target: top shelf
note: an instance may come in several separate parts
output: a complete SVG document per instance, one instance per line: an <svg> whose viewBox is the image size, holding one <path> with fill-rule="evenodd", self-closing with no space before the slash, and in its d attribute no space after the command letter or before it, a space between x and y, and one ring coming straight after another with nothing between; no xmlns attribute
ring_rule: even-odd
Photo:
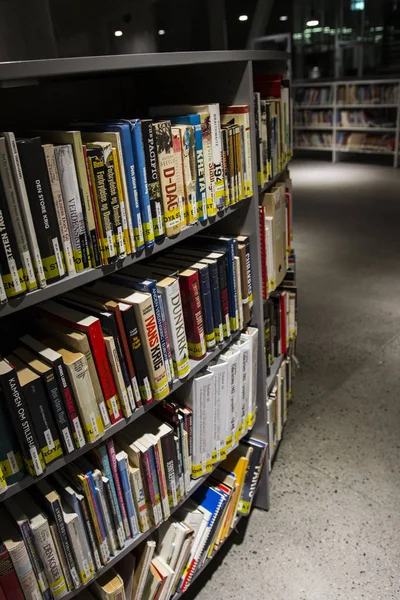
<svg viewBox="0 0 400 600"><path fill-rule="evenodd" d="M99 56L23 61L7 62L0 63L0 81L24 80L52 77L61 77L94 73L126 71L162 67L173 67L177 66L239 62L248 61L287 61L290 57L289 53L277 51L240 51L231 51L179 52Z"/></svg>

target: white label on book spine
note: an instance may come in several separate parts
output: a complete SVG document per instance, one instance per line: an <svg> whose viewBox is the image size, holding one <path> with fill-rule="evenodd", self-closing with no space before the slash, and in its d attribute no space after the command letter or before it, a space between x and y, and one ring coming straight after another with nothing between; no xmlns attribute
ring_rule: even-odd
<svg viewBox="0 0 400 600"><path fill-rule="evenodd" d="M58 238L53 238L52 240L56 261L60 276L64 275L65 271L63 263L60 249L59 245Z"/></svg>
<svg viewBox="0 0 400 600"><path fill-rule="evenodd" d="M14 474L18 472L18 467L14 452L11 449L7 454L7 458L9 462L9 466L10 466L12 474Z"/></svg>
<svg viewBox="0 0 400 600"><path fill-rule="evenodd" d="M64 428L62 431L62 433L66 447L68 452L72 452L74 450L74 446L71 438L70 433L68 428Z"/></svg>
<svg viewBox="0 0 400 600"><path fill-rule="evenodd" d="M185 222L184 207L184 199L182 196L178 196L178 200L180 215L181 222Z"/></svg>
<svg viewBox="0 0 400 600"><path fill-rule="evenodd" d="M112 396L110 400L111 405L114 417L117 419L119 418L119 411L117 403L116 396Z"/></svg>
<svg viewBox="0 0 400 600"><path fill-rule="evenodd" d="M134 411L136 407L134 398L132 388L129 384L126 388L130 406L132 410L133 411Z"/></svg>
<svg viewBox="0 0 400 600"><path fill-rule="evenodd" d="M66 263L68 272L75 271L75 267L72 249L71 243L68 241L64 241L63 244Z"/></svg>
<svg viewBox="0 0 400 600"><path fill-rule="evenodd" d="M171 490L172 494L172 497L174 506L176 506L178 502L176 488L175 478L171 478L170 483Z"/></svg>
<svg viewBox="0 0 400 600"><path fill-rule="evenodd" d="M18 270L16 264L15 259L9 257L8 262L13 285L16 292L18 292L22 291L22 288L20 280L18 274Z"/></svg>
<svg viewBox="0 0 400 600"><path fill-rule="evenodd" d="M47 589L48 585L46 581L45 580L44 574L43 572L39 572L37 575L37 578L40 590L43 593Z"/></svg>
<svg viewBox="0 0 400 600"><path fill-rule="evenodd" d="M119 207L120 205L121 220L122 224L122 228L124 231L128 229L128 224L127 219L125 206L124 202L120 202Z"/></svg>
<svg viewBox="0 0 400 600"><path fill-rule="evenodd" d="M202 354L205 354L206 352L206 348L204 336L203 335L200 339L201 349Z"/></svg>
<svg viewBox="0 0 400 600"><path fill-rule="evenodd" d="M105 539L100 545L100 549L102 560L102 561L104 564L108 562L109 558L109 554L108 549L107 542Z"/></svg>
<svg viewBox="0 0 400 600"><path fill-rule="evenodd" d="M226 314L225 318L227 330L227 335L229 336L231 333L229 317L229 314Z"/></svg>
<svg viewBox="0 0 400 600"><path fill-rule="evenodd" d="M121 526L117 528L117 535L119 542L120 547L123 548L125 544L125 537L123 528Z"/></svg>
<svg viewBox="0 0 400 600"><path fill-rule="evenodd" d="M197 207L196 194L195 192L191 192L189 195L189 206L194 220L197 220L198 216L197 211Z"/></svg>
<svg viewBox="0 0 400 600"><path fill-rule="evenodd" d="M137 535L139 533L138 531L136 522L134 517L131 517L130 520L131 527L132 531L133 537Z"/></svg>
<svg viewBox="0 0 400 600"><path fill-rule="evenodd" d="M80 585L80 580L78 576L77 572L75 568L70 566L70 571L73 581L75 587L79 587Z"/></svg>
<svg viewBox="0 0 400 600"><path fill-rule="evenodd" d="M152 396L151 388L149 382L148 378L147 377L143 379L145 390L146 396L146 400L149 400Z"/></svg>
<svg viewBox="0 0 400 600"><path fill-rule="evenodd" d="M222 342L223 338L223 327L222 322L219 326L219 333L220 339Z"/></svg>
<svg viewBox="0 0 400 600"><path fill-rule="evenodd" d="M78 440L79 447L83 447L85 444L85 440L81 426L78 416L73 419L73 423L74 427Z"/></svg>
<svg viewBox="0 0 400 600"><path fill-rule="evenodd" d="M2 279L0 278L0 303L2 304L6 302L7 301L7 297Z"/></svg>
<svg viewBox="0 0 400 600"><path fill-rule="evenodd" d="M98 404L100 411L104 426L106 427L110 426L110 421L108 413L105 402L103 401Z"/></svg>
<svg viewBox="0 0 400 600"><path fill-rule="evenodd" d="M162 499L162 502L163 512L166 520L170 515L170 510L169 505L168 496L167 496Z"/></svg>
<svg viewBox="0 0 400 600"><path fill-rule="evenodd" d="M22 260L25 266L26 271L28 278L29 283L34 284L36 284L36 279L29 251L26 251L22 253Z"/></svg>
<svg viewBox="0 0 400 600"><path fill-rule="evenodd" d="M43 472L38 453L36 447L31 447L30 449L30 453L33 463L35 472L37 476L41 475Z"/></svg>
<svg viewBox="0 0 400 600"><path fill-rule="evenodd" d="M109 255L110 257L114 257L116 253L115 252L114 242L113 238L113 234L111 230L107 230L109 231L106 231L107 243L108 243Z"/></svg>
<svg viewBox="0 0 400 600"><path fill-rule="evenodd" d="M140 402L140 392L136 377L133 377L131 380L134 397L135 403L135 409L136 407L136 403L139 402Z"/></svg>
<svg viewBox="0 0 400 600"><path fill-rule="evenodd" d="M129 407L130 405L129 399L128 396L126 389L122 389L121 391L123 404L125 407Z"/></svg>
<svg viewBox="0 0 400 600"><path fill-rule="evenodd" d="M162 213L161 204L160 202L156 202L155 204L156 216L158 229L160 233L164 231L163 217Z"/></svg>
<svg viewBox="0 0 400 600"><path fill-rule="evenodd" d="M54 443L50 429L48 429L44 431L44 435L46 440L46 444L47 444L49 450L53 450L55 446Z"/></svg>
<svg viewBox="0 0 400 600"><path fill-rule="evenodd" d="M99 553L97 549L98 548L93 548L93 551L95 563L96 569L99 570L102 566Z"/></svg>
<svg viewBox="0 0 400 600"><path fill-rule="evenodd" d="M89 416L93 434L96 437L98 437L99 433L96 421L95 416L93 412L91 412Z"/></svg>
<svg viewBox="0 0 400 600"><path fill-rule="evenodd" d="M91 575L91 573L89 567L88 562L86 558L83 558L82 561L84 574L86 579L89 579Z"/></svg>
<svg viewBox="0 0 400 600"><path fill-rule="evenodd" d="M124 240L123 237L123 230L121 226L118 226L117 229L117 236L118 240L119 254L125 254Z"/></svg>

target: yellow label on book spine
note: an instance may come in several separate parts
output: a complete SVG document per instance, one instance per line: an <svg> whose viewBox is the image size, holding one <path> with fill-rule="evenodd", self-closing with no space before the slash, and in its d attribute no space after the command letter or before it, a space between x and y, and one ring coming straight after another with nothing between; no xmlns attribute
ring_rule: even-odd
<svg viewBox="0 0 400 600"><path fill-rule="evenodd" d="M201 340L201 341L197 343L193 342L188 342L189 355L194 359L198 359L202 358L206 351L205 347L204 340Z"/></svg>
<svg viewBox="0 0 400 600"><path fill-rule="evenodd" d="M154 236L153 223L151 222L144 221L143 224L143 230L145 242L148 244L153 244L154 242Z"/></svg>
<svg viewBox="0 0 400 600"><path fill-rule="evenodd" d="M68 591L67 585L63 575L60 576L60 577L49 584L49 586L54 597L56 599L61 596L63 596L65 591Z"/></svg>
<svg viewBox="0 0 400 600"><path fill-rule="evenodd" d="M216 344L215 337L215 332L209 334L205 334L205 337L208 350L209 349L214 348Z"/></svg>
<svg viewBox="0 0 400 600"><path fill-rule="evenodd" d="M233 439L232 435L231 435L226 438L226 448L227 450L231 448L232 447Z"/></svg>
<svg viewBox="0 0 400 600"><path fill-rule="evenodd" d="M195 479L200 477L206 473L205 469L203 469L203 464L199 464L201 465L192 465L192 478L194 478Z"/></svg>
<svg viewBox="0 0 400 600"><path fill-rule="evenodd" d="M13 297L18 294L26 291L26 285L24 280L23 269L14 269L11 273L2 275L3 284L6 292L7 297Z"/></svg>
<svg viewBox="0 0 400 600"><path fill-rule="evenodd" d="M73 258L75 266L76 271L79 272L85 269L83 262L82 257L82 250L73 250Z"/></svg>
<svg viewBox="0 0 400 600"><path fill-rule="evenodd" d="M220 448L220 459L221 461L225 459L227 455L227 448L228 447L224 446Z"/></svg>
<svg viewBox="0 0 400 600"><path fill-rule="evenodd" d="M5 477L3 472L0 466L0 489L6 489L7 487L7 485Z"/></svg>
<svg viewBox="0 0 400 600"><path fill-rule="evenodd" d="M215 465L215 460L212 460L212 459L206 462L206 473L210 473L212 471L213 467L214 463Z"/></svg>
<svg viewBox="0 0 400 600"><path fill-rule="evenodd" d="M42 455L46 464L50 464L54 460L62 456L63 452L61 444L59 439L55 439L57 440L52 440L51 444L49 444L41 448Z"/></svg>
<svg viewBox="0 0 400 600"><path fill-rule="evenodd" d="M215 203L213 198L211 197L207 197L207 213L208 217L212 217L216 215L217 213L217 211Z"/></svg>
<svg viewBox="0 0 400 600"><path fill-rule="evenodd" d="M215 464L219 459L218 459L218 455L217 451L213 451L211 457L211 464Z"/></svg>
<svg viewBox="0 0 400 600"><path fill-rule="evenodd" d="M0 461L0 468L4 475L6 479L14 474L15 474L23 468L23 463L21 455L19 451L13 452L11 449L7 454L7 459Z"/></svg>
<svg viewBox="0 0 400 600"><path fill-rule="evenodd" d="M156 388L153 391L154 399L157 400L161 400L166 397L169 393L169 385L167 375L165 375L157 384Z"/></svg>
<svg viewBox="0 0 400 600"><path fill-rule="evenodd" d="M179 377L183 377L187 375L190 371L190 364L189 359L190 358L186 357L180 361L173 361L173 365L175 374Z"/></svg>
<svg viewBox="0 0 400 600"><path fill-rule="evenodd" d="M178 205L172 209L165 211L164 217L164 221L168 234L168 229L178 227L180 227L180 222L181 218L179 205Z"/></svg>

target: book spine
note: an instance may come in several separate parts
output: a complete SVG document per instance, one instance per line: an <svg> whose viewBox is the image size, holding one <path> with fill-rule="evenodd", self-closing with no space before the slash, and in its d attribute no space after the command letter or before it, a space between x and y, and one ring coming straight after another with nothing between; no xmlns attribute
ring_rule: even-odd
<svg viewBox="0 0 400 600"><path fill-rule="evenodd" d="M6 405L3 392L0 386L0 466L6 485L10 485L22 479L24 472L23 460L21 454L18 442L13 429L9 425L9 416L6 409Z"/></svg>
<svg viewBox="0 0 400 600"><path fill-rule="evenodd" d="M21 166L17 145L15 138L14 133L5 131L4 135L7 141L7 146L9 153L9 158L14 177L15 184L18 195L19 204L29 244L30 251L31 251L34 264L36 278L41 288L47 287L46 280L38 244L34 225L30 208Z"/></svg>
<svg viewBox="0 0 400 600"><path fill-rule="evenodd" d="M164 300L164 306L166 314L167 324L171 346L174 373L178 378L182 379L187 376L190 371L189 353L186 336L184 318L180 292L179 285L179 281L175 280L168 288L159 288Z"/></svg>
<svg viewBox="0 0 400 600"><path fill-rule="evenodd" d="M115 315L121 347L121 351L123 354L131 384L133 396L133 402L136 407L142 407L142 402L138 382L138 380L133 363L122 317L120 307L117 305L112 308ZM132 314L134 315L134 309L131 309Z"/></svg>
<svg viewBox="0 0 400 600"><path fill-rule="evenodd" d="M151 525L146 499L145 490L141 474L140 466L130 470L130 479L136 511L138 518L140 532L144 533L150 529Z"/></svg>
<svg viewBox="0 0 400 600"><path fill-rule="evenodd" d="M127 310L120 311L123 322L129 348L130 355L134 366L141 398L145 404L152 402L153 398L149 379L146 364L143 347L140 337L135 314L134 308L132 307Z"/></svg>
<svg viewBox="0 0 400 600"><path fill-rule="evenodd" d="M118 360L117 365L119 364L122 379L121 383L126 390L128 401L128 407L131 410L126 412L134 411L136 407L136 397L140 400L140 396L135 375L131 378L121 338L119 325L118 324L117 315L114 313L107 319L110 324L109 332L114 341L115 347L115 356ZM117 381L113 366L113 371L115 382ZM129 355L129 348L128 350L128 357Z"/></svg>
<svg viewBox="0 0 400 600"><path fill-rule="evenodd" d="M75 400L68 376L61 357L54 365L54 370L59 389L61 392L65 407L70 423L76 448L82 448L86 443L81 424L77 411Z"/></svg>
<svg viewBox="0 0 400 600"><path fill-rule="evenodd" d="M100 552L100 556L104 566L110 561L110 549L108 543L103 521L99 506L92 474L91 472L81 476L81 479L85 495L87 500L93 523Z"/></svg>
<svg viewBox="0 0 400 600"><path fill-rule="evenodd" d="M52 538L61 566L62 570L66 583L68 591L74 590L74 586L72 580L71 575L68 568L65 555L58 532L56 524L54 522L49 525Z"/></svg>
<svg viewBox="0 0 400 600"><path fill-rule="evenodd" d="M164 303L163 298L161 294L157 294L160 311L162 324L162 329L164 337L167 357L166 364L168 364L168 369L167 371L168 375L169 383L172 383L174 376L174 370L172 356L171 347L169 337L169 333L167 325Z"/></svg>
<svg viewBox="0 0 400 600"><path fill-rule="evenodd" d="M2 305L8 302L7 296L2 278L1 265L0 266L0 305Z"/></svg>
<svg viewBox="0 0 400 600"><path fill-rule="evenodd" d="M22 541L15 545L12 549L8 548L8 551L21 587L26 600L40 600L42 597L29 557L25 544Z"/></svg>
<svg viewBox="0 0 400 600"><path fill-rule="evenodd" d="M65 555L70 574L71 575L73 584L75 588L79 587L80 581L76 568L75 561L73 557L71 546L67 533L63 516L61 504L59 500L56 500L51 503L52 505L52 510L57 530Z"/></svg>
<svg viewBox="0 0 400 600"><path fill-rule="evenodd" d="M121 406L123 414L126 418L130 417L132 415L131 400L128 394L121 368L121 365L116 346L114 338L111 336L105 336L104 339L109 360L112 370L117 388L119 398L121 399ZM130 386L129 387L132 397L132 390Z"/></svg>
<svg viewBox="0 0 400 600"><path fill-rule="evenodd" d="M112 152L115 176L115 182L119 205L122 233L122 237L119 241L120 255L126 255L131 253L130 231L128 223L128 218L127 216L124 189L122 181L121 171L117 149L113 147Z"/></svg>
<svg viewBox="0 0 400 600"><path fill-rule="evenodd" d="M186 225L185 206L185 195L183 174L182 157L182 150L180 130L177 128L171 127L172 137L173 149L175 156L175 163L177 186L177 191L180 214L180 224L182 228Z"/></svg>
<svg viewBox="0 0 400 600"><path fill-rule="evenodd" d="M29 474L38 476L44 473L45 469L45 463L41 452L36 434L33 428L32 418L29 411L27 403L22 393L20 385L14 369L1 377L1 384L12 423L19 442L21 447L23 457L26 468Z"/></svg>
<svg viewBox="0 0 400 600"><path fill-rule="evenodd" d="M180 232L181 228L181 221L179 203L177 192L176 167L174 150L173 152L171 125L170 121L164 121L159 123L154 123L154 129L156 144L159 167L161 190L161 195L163 203L165 228L167 237L172 237Z"/></svg>
<svg viewBox="0 0 400 600"><path fill-rule="evenodd" d="M118 548L122 549L125 544L125 534L121 516L120 513L119 508L114 497L111 487L111 482L108 478L103 478L103 487L106 493L107 503L110 509L111 513L112 520L117 537L118 543Z"/></svg>
<svg viewBox="0 0 400 600"><path fill-rule="evenodd" d="M114 161L114 155L111 143L108 148L104 150L104 160L106 171L106 184L111 210L111 216L114 227L114 241L117 253L119 258L124 258L126 255L123 232L123 228L121 210L121 204L118 190L116 174L116 167Z"/></svg>
<svg viewBox="0 0 400 600"><path fill-rule="evenodd" d="M141 125L145 164L148 188L153 227L154 232L154 236L157 241L162 241L165 237L165 231L161 191L156 149L154 130L153 124L151 120L142 120Z"/></svg>
<svg viewBox="0 0 400 600"><path fill-rule="evenodd" d="M212 304L213 315L214 323L214 330L215 336L217 343L223 342L224 337L223 328L223 324L221 306L221 300L219 283L218 274L218 267L217 262L209 263L210 284Z"/></svg>
<svg viewBox="0 0 400 600"><path fill-rule="evenodd" d="M183 430L182 433L183 448L184 470L184 480L185 494L189 494L190 490L191 483L191 474L192 464L189 455L188 434L186 430Z"/></svg>
<svg viewBox="0 0 400 600"><path fill-rule="evenodd" d="M248 302L250 313L250 319L253 313L253 298L252 275L251 262L250 245L250 241L248 236L245 236L244 242L245 246L246 254L246 273L247 277L248 297Z"/></svg>
<svg viewBox="0 0 400 600"><path fill-rule="evenodd" d="M200 289L198 272L194 272L193 274L186 276L179 275L179 284L181 295L187 340L189 353L189 357L195 360L200 360L206 356L206 347L200 297Z"/></svg>
<svg viewBox="0 0 400 600"><path fill-rule="evenodd" d="M31 381L30 384L23 387L22 392L26 402L30 409L32 424L37 436L39 447L46 465L50 464L55 460L63 455L61 443L58 434L50 409L49 403L40 379L36 381Z"/></svg>
<svg viewBox="0 0 400 600"><path fill-rule="evenodd" d="M47 395L49 399L58 430L60 434L63 447L68 454L74 450L74 446L71 435L71 431L69 426L67 417L53 371L43 375L42 380L47 391Z"/></svg>
<svg viewBox="0 0 400 600"><path fill-rule="evenodd" d="M225 209L225 191L223 165L223 152L221 136L221 123L219 105L217 104L212 104L207 108L209 109L211 128L211 140L213 163L214 170L215 200L217 210L219 211Z"/></svg>
<svg viewBox="0 0 400 600"><path fill-rule="evenodd" d="M142 469L144 480L145 487L147 492L147 497L149 501L151 508L152 519L155 526L159 525L163 521L161 505L158 497L158 501L157 503L156 490L153 481L151 459L150 461L149 450L140 451L140 462Z"/></svg>
<svg viewBox="0 0 400 600"><path fill-rule="evenodd" d="M261 259L261 272L262 290L263 300L266 301L268 296L268 282L267 259L266 237L265 220L265 206L259 206L259 225L260 237Z"/></svg>
<svg viewBox="0 0 400 600"><path fill-rule="evenodd" d="M90 549L94 558L94 562L96 570L100 569L102 565L100 558L99 549L98 545L96 541L96 536L93 523L89 513L89 511L86 498L83 495L78 498L79 505L84 523L87 536L87 539L89 543Z"/></svg>
<svg viewBox="0 0 400 600"><path fill-rule="evenodd" d="M205 162L203 148L202 129L200 124L195 124L194 127L196 158L196 172L197 178L196 185L197 207L198 220L201 222L207 220L207 188L205 174Z"/></svg>
<svg viewBox="0 0 400 600"><path fill-rule="evenodd" d="M147 175L141 124L140 119L130 121L131 135L135 168L142 219L142 223L145 243L146 246L150 247L154 246L154 233L153 222L150 204L150 200Z"/></svg>
<svg viewBox="0 0 400 600"><path fill-rule="evenodd" d="M227 272L226 255L224 254L216 259L217 261L218 276L220 296L220 302L222 321L223 335L224 339L229 338L231 333L230 323L229 316L228 293Z"/></svg>
<svg viewBox="0 0 400 600"><path fill-rule="evenodd" d="M115 555L117 548L117 536L113 524L112 519L107 501L106 494L103 481L102 476L99 470L94 471L96 472L89 474L93 485L94 486L98 509L111 555Z"/></svg>
<svg viewBox="0 0 400 600"><path fill-rule="evenodd" d="M6 146L6 139L0 136L0 175L11 219L11 223L23 271L24 278L28 292L38 288L33 264L20 208L18 202L18 198L14 183Z"/></svg>
<svg viewBox="0 0 400 600"><path fill-rule="evenodd" d="M66 276L63 258L61 251L62 245L60 239L57 220L53 203L50 185L40 138L31 138L17 142L26 188L29 199L34 224L46 279L51 282L57 281Z"/></svg>
<svg viewBox="0 0 400 600"><path fill-rule="evenodd" d="M132 491L129 480L127 455L123 452L124 456L117 455L116 459L123 493L131 532L132 538L136 537L140 532L136 513L133 501Z"/></svg>
<svg viewBox="0 0 400 600"><path fill-rule="evenodd" d="M33 530L33 534L34 540L40 557L43 564L44 571L49 584L49 586L52 596L57 600L65 596L68 592L68 587L62 569L60 561L58 557L57 551L52 538L48 522L46 521L42 525Z"/></svg>
<svg viewBox="0 0 400 600"><path fill-rule="evenodd" d="M226 459L227 449L226 445L227 439L231 434L230 423L228 413L228 369L226 361L219 361L208 368L214 373L215 394L214 411L215 438L217 454L217 461Z"/></svg>
<svg viewBox="0 0 400 600"><path fill-rule="evenodd" d="M43 563L39 554L28 519L26 520L20 525L20 530L24 541L31 565L39 587L40 591L43 596L44 600L51 600L52 596L47 578L44 569Z"/></svg>
<svg viewBox="0 0 400 600"><path fill-rule="evenodd" d="M3 591L7 598L12 598L16 600L23 600L24 596L20 586L16 572L9 554L3 543L0 543L0 584Z"/></svg>
<svg viewBox="0 0 400 600"><path fill-rule="evenodd" d="M213 350L216 346L216 342L214 328L213 310L212 303L211 291L210 276L208 266L198 270L200 287L201 302L203 318L205 340L207 351Z"/></svg>
<svg viewBox="0 0 400 600"><path fill-rule="evenodd" d="M0 177L0 265L3 283L7 297L11 298L20 296L26 293L27 290L21 261L18 252L10 215L6 204L2 182Z"/></svg>
<svg viewBox="0 0 400 600"><path fill-rule="evenodd" d="M228 132L226 128L222 128L221 131L222 146L223 160L224 182L225 196L225 206L229 206L231 202L230 186L230 182L229 167L230 169L229 160L229 151Z"/></svg>
<svg viewBox="0 0 400 600"><path fill-rule="evenodd" d="M183 467L181 451L180 436L179 429L178 427L177 433L174 438L176 449L177 460L178 468L179 491L178 498L178 502L184 498L184 486L183 471Z"/></svg>
<svg viewBox="0 0 400 600"><path fill-rule="evenodd" d="M76 271L67 218L57 167L55 156L54 145L47 144L42 146L44 152L48 174L54 202L62 244L64 254L64 258L68 274L76 273Z"/></svg>
<svg viewBox="0 0 400 600"><path fill-rule="evenodd" d="M186 225L194 224L198 219L197 208L196 185L196 166L195 143L194 128L190 125L181 125L180 128L182 155L182 164L184 181L185 197L185 209Z"/></svg>
<svg viewBox="0 0 400 600"><path fill-rule="evenodd" d="M162 452L166 477L166 483L168 500L170 509L174 508L178 504L177 489L179 484L178 477L178 470L176 450L173 433L172 431L168 434L161 437L161 442Z"/></svg>
<svg viewBox="0 0 400 600"><path fill-rule="evenodd" d="M157 465L156 453L156 449L154 444L152 444L145 453L148 458L150 466L150 471L151 481L154 492L154 507L153 509L157 515L157 522L161 522L166 517L163 517L162 495L160 486L159 482L158 465L160 468L162 467L161 462Z"/></svg>
<svg viewBox="0 0 400 600"><path fill-rule="evenodd" d="M201 120L202 138L203 148L204 166L206 186L207 217L212 217L216 215L217 211L215 198L214 168L211 135L211 128L210 113L201 113Z"/></svg>
<svg viewBox="0 0 400 600"><path fill-rule="evenodd" d="M256 153L257 177L258 184L259 188L263 186L262 159L262 149L261 126L261 115L260 92L254 92L253 95L254 117L255 123L255 131Z"/></svg>
<svg viewBox="0 0 400 600"><path fill-rule="evenodd" d="M94 227L93 231L89 231L90 240L91 256L93 266L97 267L103 264L103 257L100 246L101 235L101 231L97 213L96 194L95 190L93 187L91 170L87 153L87 149L84 144L82 147L85 164L86 174L91 204L91 210Z"/></svg>
<svg viewBox="0 0 400 600"><path fill-rule="evenodd" d="M71 522L66 524L66 529L71 545L71 547L77 568L81 583L85 585L87 583L93 578L94 572L94 567L89 557L88 551L81 523L80 523L78 518L74 518Z"/></svg>
<svg viewBox="0 0 400 600"><path fill-rule="evenodd" d="M115 492L117 496L118 500L118 505L120 508L122 521L123 523L126 539L130 539L131 537L129 523L120 480L118 470L116 455L113 440L109 440L106 444L112 477L113 478L109 477L110 481L113 481L115 486Z"/></svg>
<svg viewBox="0 0 400 600"><path fill-rule="evenodd" d="M111 201L107 180L107 174L106 159L104 155L103 149L95 144L87 144L87 153L92 182L92 187L94 192L97 211L98 221L101 233L100 247L103 256L107 264L114 262L117 258L116 233L113 220Z"/></svg>

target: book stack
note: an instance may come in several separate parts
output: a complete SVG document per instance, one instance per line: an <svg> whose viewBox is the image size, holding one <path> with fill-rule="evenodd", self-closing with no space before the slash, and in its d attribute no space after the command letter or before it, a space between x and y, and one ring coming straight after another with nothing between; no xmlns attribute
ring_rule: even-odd
<svg viewBox="0 0 400 600"><path fill-rule="evenodd" d="M282 438L284 428L287 418L288 403L292 397L292 385L293 369L295 365L292 357L288 355L282 361L273 382L267 398L267 419L269 434L269 467L271 471L273 458Z"/></svg>
<svg viewBox="0 0 400 600"><path fill-rule="evenodd" d="M297 87L295 90L295 101L296 105L314 105L318 106L329 105L333 104L334 100L333 93L333 87L332 85L324 87L320 86L316 87Z"/></svg>
<svg viewBox="0 0 400 600"><path fill-rule="evenodd" d="M398 98L398 88L397 84L355 84L339 85L337 88L337 104L374 104L378 105L387 104L397 104Z"/></svg>
<svg viewBox="0 0 400 600"><path fill-rule="evenodd" d="M312 133L308 132L303 132L295 131L295 146L299 148L327 148L331 149L333 142L333 136L331 133L315 132Z"/></svg>
<svg viewBox="0 0 400 600"><path fill-rule="evenodd" d="M337 148L343 151L356 151L365 152L388 153L393 153L396 145L396 139L394 134L386 133L387 134L371 133L355 133L337 132Z"/></svg>
<svg viewBox="0 0 400 600"><path fill-rule="evenodd" d="M255 76L254 83L255 90L254 97L254 103L256 138L256 150L258 181L260 188L284 169L291 157L290 118L290 103L288 82L279 75L261 75Z"/></svg>
<svg viewBox="0 0 400 600"><path fill-rule="evenodd" d="M217 104L199 106L161 107L152 109L150 113L169 117L163 119L123 119L112 122L85 123L68 131L37 131L30 137L18 138L11 132L0 133L0 224L2 235L0 249L0 303L86 270L114 263L118 260L152 246L166 237L176 236L184 227L213 217L228 206L252 195L252 177L249 109L246 105L221 107Z"/></svg>
<svg viewBox="0 0 400 600"><path fill-rule="evenodd" d="M316 127L326 126L331 127L333 124L333 111L328 109L317 111L319 110L300 110L298 107L295 113L295 126L299 126Z"/></svg>
<svg viewBox="0 0 400 600"><path fill-rule="evenodd" d="M350 110L342 110L338 113L339 125L341 127L358 127L362 128L366 127L389 128L395 128L395 120L386 117L382 111Z"/></svg>
<svg viewBox="0 0 400 600"><path fill-rule="evenodd" d="M274 362L282 356L287 354L291 343L295 341L297 337L297 288L293 286L291 287L282 286L280 289L273 292L264 306L265 351L265 357L267 370L267 374L270 374Z"/></svg>

